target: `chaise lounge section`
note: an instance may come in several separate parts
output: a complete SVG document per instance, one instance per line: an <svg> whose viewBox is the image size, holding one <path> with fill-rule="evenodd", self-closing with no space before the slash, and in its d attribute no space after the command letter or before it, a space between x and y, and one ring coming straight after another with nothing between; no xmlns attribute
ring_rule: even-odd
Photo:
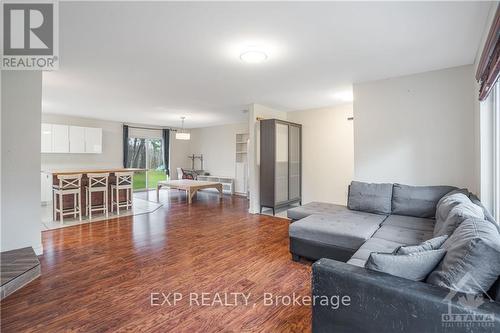
<svg viewBox="0 0 500 333"><path fill-rule="evenodd" d="M340 209L333 213L327 214L313 214L306 217L295 222L291 225L289 230L290 242L290 249L294 260L298 261L302 257L313 260L325 257L342 261L347 261L360 247L363 243L367 240L379 229L380 225L387 216Z"/></svg>

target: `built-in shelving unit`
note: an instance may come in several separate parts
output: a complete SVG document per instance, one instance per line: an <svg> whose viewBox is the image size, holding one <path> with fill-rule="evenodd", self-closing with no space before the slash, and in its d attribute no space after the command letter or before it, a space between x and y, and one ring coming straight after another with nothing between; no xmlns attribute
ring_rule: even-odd
<svg viewBox="0 0 500 333"><path fill-rule="evenodd" d="M237 133L236 136L236 152L235 191L236 194L247 196L248 192L248 143L249 137L248 133Z"/></svg>

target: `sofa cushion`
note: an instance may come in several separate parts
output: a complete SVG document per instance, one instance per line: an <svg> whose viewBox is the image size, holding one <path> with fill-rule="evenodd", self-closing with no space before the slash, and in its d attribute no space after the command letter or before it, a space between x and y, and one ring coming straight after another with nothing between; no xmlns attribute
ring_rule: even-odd
<svg viewBox="0 0 500 333"><path fill-rule="evenodd" d="M355 181L352 181L349 189L348 202L348 208L352 210L360 211L378 214L390 214L391 212L392 184L383 184L367 183Z"/></svg>
<svg viewBox="0 0 500 333"><path fill-rule="evenodd" d="M484 219L484 214L482 208L474 204L470 200L467 202L460 203L453 207L445 220L441 223L437 220L434 230L434 236L451 235L460 224L467 219L471 218Z"/></svg>
<svg viewBox="0 0 500 333"><path fill-rule="evenodd" d="M471 193L469 197L471 201L482 209L486 220L494 224L500 232L500 227L498 223L496 222L494 218L491 214L482 203L477 196Z"/></svg>
<svg viewBox="0 0 500 333"><path fill-rule="evenodd" d="M371 253L365 265L365 268L385 273L415 281L423 281L442 259L446 251L443 249L438 249L436 250L432 250L416 252L409 254L377 253L378 252Z"/></svg>
<svg viewBox="0 0 500 333"><path fill-rule="evenodd" d="M372 236L374 232L378 229L380 224L385 218L385 216L361 212L348 211L339 211L333 214L324 215L314 214L292 223L289 228L289 236L291 237L303 239L341 247L356 250L368 239Z"/></svg>
<svg viewBox="0 0 500 333"><path fill-rule="evenodd" d="M355 258L352 258L347 261L348 264L360 267L364 267L366 260L363 260Z"/></svg>
<svg viewBox="0 0 500 333"><path fill-rule="evenodd" d="M442 246L447 252L442 261L427 279L428 283L466 293L475 294L482 293L489 290L500 274L500 236L497 229L489 222L483 219L476 219L472 218L464 221L460 224L454 232Z"/></svg>
<svg viewBox="0 0 500 333"><path fill-rule="evenodd" d="M382 227L376 231L373 237L383 239L400 243L402 245L414 245L419 244L424 241L432 238L432 231L422 230L418 230L392 225L382 225Z"/></svg>
<svg viewBox="0 0 500 333"><path fill-rule="evenodd" d="M420 218L408 216L396 215L389 215L382 225L390 225L402 227L409 229L413 229L416 230L433 232L434 228L435 221L434 219Z"/></svg>
<svg viewBox="0 0 500 333"><path fill-rule="evenodd" d="M438 249L441 247L448 237L447 235L443 235L443 236L436 237L425 241L417 245L403 246L399 247L394 250L394 254L403 254L401 255L434 250Z"/></svg>
<svg viewBox="0 0 500 333"><path fill-rule="evenodd" d="M372 238L369 239L358 249L347 263L362 267L364 266L368 258L372 252L383 252L387 253L392 252L397 248L401 246L402 244L394 241L376 238Z"/></svg>
<svg viewBox="0 0 500 333"><path fill-rule="evenodd" d="M317 202L311 202L304 205L292 208L287 211L287 217L293 220L298 220L313 214L329 214L334 213L338 211L347 211L348 209L346 206L329 203Z"/></svg>
<svg viewBox="0 0 500 333"><path fill-rule="evenodd" d="M453 208L457 205L461 203L467 203L471 201L468 197L468 191L461 189L455 190L447 194L440 199L437 205L436 210L436 223L440 226L444 222Z"/></svg>
<svg viewBox="0 0 500 333"><path fill-rule="evenodd" d="M418 217L431 218L435 216L437 203L444 195L457 188L449 186L413 186L398 184L394 184L392 196L392 213L394 214Z"/></svg>

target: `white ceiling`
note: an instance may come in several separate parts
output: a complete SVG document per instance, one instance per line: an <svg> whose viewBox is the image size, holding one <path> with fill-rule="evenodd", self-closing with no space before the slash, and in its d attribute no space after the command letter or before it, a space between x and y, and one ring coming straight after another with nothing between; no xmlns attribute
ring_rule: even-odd
<svg viewBox="0 0 500 333"><path fill-rule="evenodd" d="M247 116L241 112L251 103L258 103L286 111L335 105L344 102L336 94L351 90L351 83L397 76L473 63L490 5L484 2L424 2L414 3L388 2L312 3L284 2L276 3L152 2L146 3L124 2L99 3L95 2L61 2L60 7L60 71L43 73L43 112L68 114L95 118L148 124L180 126L180 116L186 116L186 127L199 127L242 121ZM251 44L263 46L270 57L264 64L244 64L239 59L239 50Z"/></svg>

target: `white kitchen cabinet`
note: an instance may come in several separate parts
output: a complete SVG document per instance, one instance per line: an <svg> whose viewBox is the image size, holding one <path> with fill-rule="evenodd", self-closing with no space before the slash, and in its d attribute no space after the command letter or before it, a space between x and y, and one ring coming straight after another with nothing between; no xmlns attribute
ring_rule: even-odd
<svg viewBox="0 0 500 333"><path fill-rule="evenodd" d="M44 172L41 172L41 200L42 204L45 204L52 201L52 174Z"/></svg>
<svg viewBox="0 0 500 333"><path fill-rule="evenodd" d="M41 152L44 153L48 153L52 152L52 124L50 124L42 123L41 130Z"/></svg>
<svg viewBox="0 0 500 333"><path fill-rule="evenodd" d="M85 152L88 153L102 153L102 129L100 128L85 128Z"/></svg>
<svg viewBox="0 0 500 333"><path fill-rule="evenodd" d="M86 129L85 127L75 126L70 126L69 129L69 141L70 153L84 153L86 152L85 147L85 135Z"/></svg>
<svg viewBox="0 0 500 333"><path fill-rule="evenodd" d="M52 124L52 153L69 153L69 126L66 125Z"/></svg>
<svg viewBox="0 0 500 333"><path fill-rule="evenodd" d="M41 130L41 153L102 153L102 128L95 128L54 124L42 123Z"/></svg>

